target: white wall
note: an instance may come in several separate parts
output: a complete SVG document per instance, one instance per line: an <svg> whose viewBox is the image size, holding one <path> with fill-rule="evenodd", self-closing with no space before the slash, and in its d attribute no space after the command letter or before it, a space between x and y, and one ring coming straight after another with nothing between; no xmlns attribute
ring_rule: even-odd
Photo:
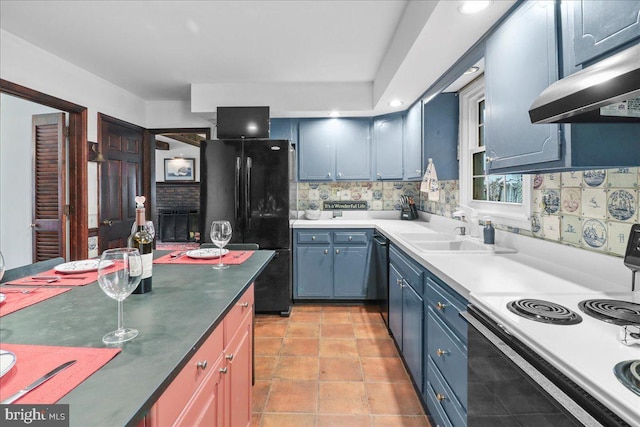
<svg viewBox="0 0 640 427"><path fill-rule="evenodd" d="M32 262L32 230L30 226L32 219L32 179L33 175L32 154L32 115L60 112L54 109L4 94L0 94L0 248L8 268L24 265Z"/></svg>

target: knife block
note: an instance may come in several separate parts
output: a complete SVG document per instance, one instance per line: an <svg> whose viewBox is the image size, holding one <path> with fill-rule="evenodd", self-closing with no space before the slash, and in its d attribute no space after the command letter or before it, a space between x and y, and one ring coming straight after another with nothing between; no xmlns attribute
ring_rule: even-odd
<svg viewBox="0 0 640 427"><path fill-rule="evenodd" d="M402 206L401 213L401 217L400 215L401 220L414 220L418 218L418 215L417 210L414 204L412 204L407 207Z"/></svg>

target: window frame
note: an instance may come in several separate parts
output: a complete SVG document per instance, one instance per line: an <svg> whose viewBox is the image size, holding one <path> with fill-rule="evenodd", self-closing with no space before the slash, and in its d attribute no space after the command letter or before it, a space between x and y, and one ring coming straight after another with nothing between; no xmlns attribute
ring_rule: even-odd
<svg viewBox="0 0 640 427"><path fill-rule="evenodd" d="M530 175L522 174L523 180L523 200L521 204L515 203L473 200L473 154L485 150L487 146L486 139L484 147L478 147L478 103L485 99L485 84L483 74L459 91L460 118L459 123L459 140L458 144L459 154L460 205L472 208L477 211L479 219L483 220L488 217L492 222L507 226L529 230L531 229L531 219L532 211L531 207L532 191ZM490 106L485 101L485 117Z"/></svg>

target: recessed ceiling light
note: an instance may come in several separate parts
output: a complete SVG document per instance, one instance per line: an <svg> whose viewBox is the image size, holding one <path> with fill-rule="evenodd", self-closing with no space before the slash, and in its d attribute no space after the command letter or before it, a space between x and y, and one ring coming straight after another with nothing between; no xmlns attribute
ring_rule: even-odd
<svg viewBox="0 0 640 427"><path fill-rule="evenodd" d="M403 103L403 102L399 100L393 100L389 102L388 105L392 107L399 107L404 104Z"/></svg>
<svg viewBox="0 0 640 427"><path fill-rule="evenodd" d="M485 9L490 5L491 1L487 0L475 0L473 1L466 1L458 7L458 11L462 14L474 14L479 12Z"/></svg>
<svg viewBox="0 0 640 427"><path fill-rule="evenodd" d="M479 71L479 67L475 66L473 66L471 67L462 74L471 74L475 73Z"/></svg>
<svg viewBox="0 0 640 427"><path fill-rule="evenodd" d="M336 111L331 111L329 114L330 117L338 117L340 116L340 112Z"/></svg>

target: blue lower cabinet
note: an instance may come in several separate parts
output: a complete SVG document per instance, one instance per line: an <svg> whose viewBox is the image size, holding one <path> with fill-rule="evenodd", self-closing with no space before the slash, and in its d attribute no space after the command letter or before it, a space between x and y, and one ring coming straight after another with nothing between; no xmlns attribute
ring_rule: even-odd
<svg viewBox="0 0 640 427"><path fill-rule="evenodd" d="M428 360L427 389L427 400L429 409L432 414L435 413L441 414L443 418L441 421L444 425L450 425L454 427L466 427L466 412L436 366L431 356L427 356Z"/></svg>
<svg viewBox="0 0 640 427"><path fill-rule="evenodd" d="M301 245L296 248L295 263L296 285L295 290L294 297L301 298L331 298L333 290L333 256L330 245L304 246Z"/></svg>
<svg viewBox="0 0 640 427"><path fill-rule="evenodd" d="M414 289L405 282L403 289L403 311L402 326L403 330L402 347L402 353L411 375L420 391L423 392L423 332L424 322L423 299L418 295Z"/></svg>
<svg viewBox="0 0 640 427"><path fill-rule="evenodd" d="M372 230L362 229L355 230L301 229L294 231L294 299L339 299L362 300L369 298L375 298L375 291L368 290L371 258L371 246Z"/></svg>
<svg viewBox="0 0 640 427"><path fill-rule="evenodd" d="M389 266L389 317L388 319L390 331L394 338L399 348L402 349L403 343L402 337L403 317L403 297L402 290L403 280L401 275L395 265L391 264Z"/></svg>

